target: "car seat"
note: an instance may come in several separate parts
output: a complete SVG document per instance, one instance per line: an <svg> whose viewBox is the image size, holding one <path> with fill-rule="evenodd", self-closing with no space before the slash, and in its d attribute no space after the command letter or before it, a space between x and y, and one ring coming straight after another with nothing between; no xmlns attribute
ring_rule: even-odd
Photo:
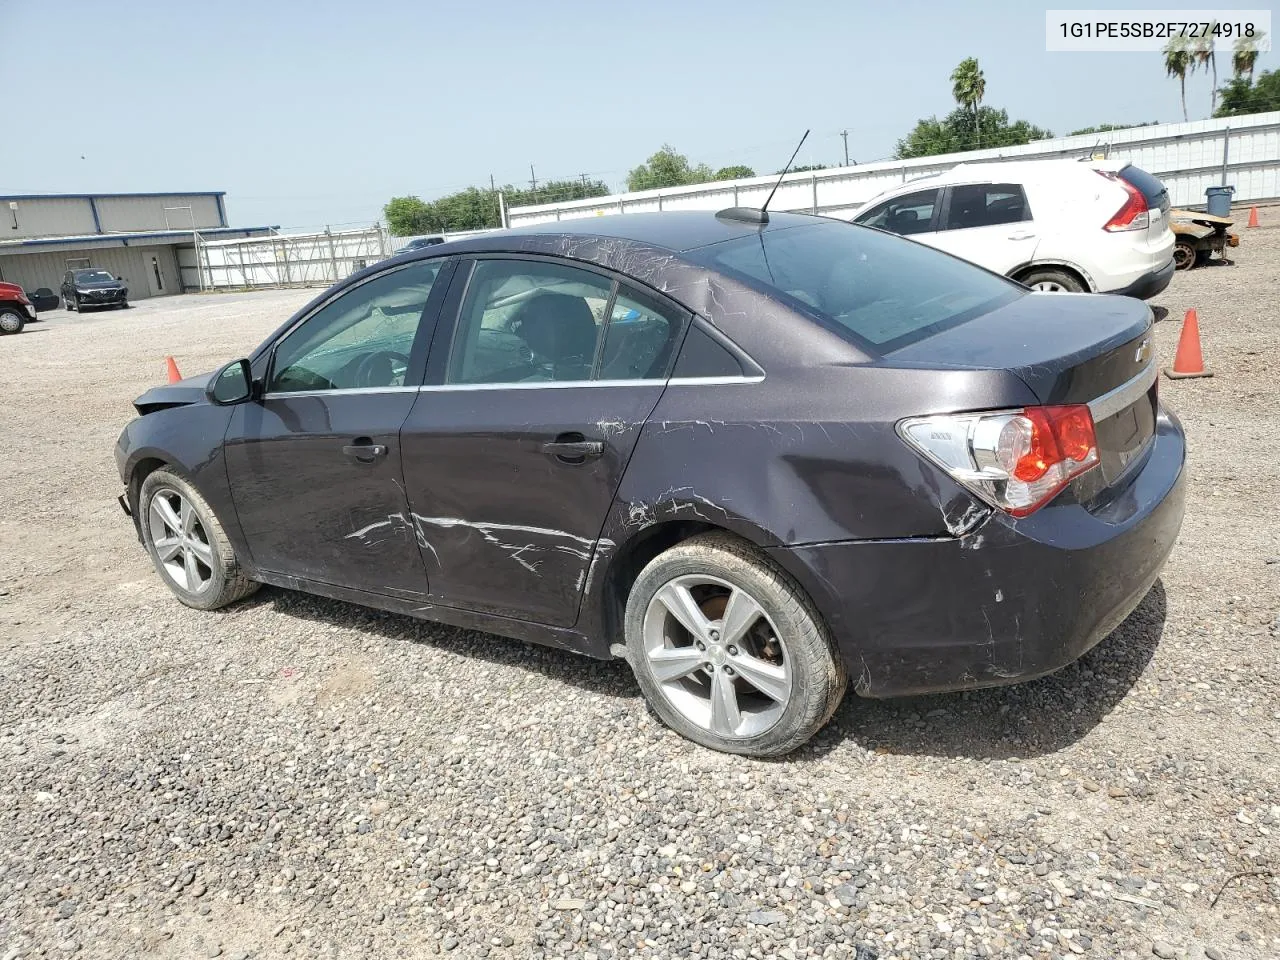
<svg viewBox="0 0 1280 960"><path fill-rule="evenodd" d="M534 356L535 362L547 368L555 380L584 380L589 378L594 358L598 329L593 313L583 297L557 293L538 293L520 307L512 323L513 332L522 338Z"/></svg>

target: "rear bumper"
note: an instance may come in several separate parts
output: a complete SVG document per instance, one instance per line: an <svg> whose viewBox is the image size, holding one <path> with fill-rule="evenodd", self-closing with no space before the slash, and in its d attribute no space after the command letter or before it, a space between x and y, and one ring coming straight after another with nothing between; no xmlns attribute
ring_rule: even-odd
<svg viewBox="0 0 1280 960"><path fill-rule="evenodd" d="M1129 284L1119 289L1102 291L1100 292L1133 297L1139 299L1149 299L1164 291L1170 283L1175 271L1175 263L1173 259L1169 259L1165 265L1144 274Z"/></svg>
<svg viewBox="0 0 1280 960"><path fill-rule="evenodd" d="M964 537L851 542L775 548L769 552L802 583L828 622L861 695L880 697L970 689L1027 680L1052 672L1077 659L1116 628L1147 595L1172 548L1182 523L1185 493L1185 440L1177 419L1162 411L1147 462L1107 504L1053 503L1020 522L998 513Z"/></svg>

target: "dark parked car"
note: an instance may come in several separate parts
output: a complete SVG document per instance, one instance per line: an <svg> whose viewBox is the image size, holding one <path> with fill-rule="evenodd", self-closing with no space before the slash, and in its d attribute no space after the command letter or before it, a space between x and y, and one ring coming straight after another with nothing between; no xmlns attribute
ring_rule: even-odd
<svg viewBox="0 0 1280 960"><path fill-rule="evenodd" d="M128 289L124 281L106 270L95 268L68 270L64 275L61 287L61 295L67 310L79 310L83 308L106 306L125 308L129 306L127 301Z"/></svg>
<svg viewBox="0 0 1280 960"><path fill-rule="evenodd" d="M1178 421L1158 404L1149 308L1133 298L1038 294L951 256L876 230L800 215L773 215L768 224L694 212L595 218L485 235L375 266L330 289L296 314L243 361L143 394L115 452L127 494L121 498L164 581L188 606L218 608L268 583L604 657L626 657L657 714L682 734L716 749L758 755L783 753L806 741L831 716L850 678L857 693L874 697L979 687L1036 677L1073 661L1116 627L1150 589L1179 531L1184 504L1184 437Z"/></svg>

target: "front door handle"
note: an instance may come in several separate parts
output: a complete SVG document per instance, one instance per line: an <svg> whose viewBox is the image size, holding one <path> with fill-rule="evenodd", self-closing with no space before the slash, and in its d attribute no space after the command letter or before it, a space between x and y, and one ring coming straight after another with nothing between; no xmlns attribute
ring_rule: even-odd
<svg viewBox="0 0 1280 960"><path fill-rule="evenodd" d="M579 464L603 454L605 445L602 441L586 439L580 432L559 435L556 440L543 445L542 450L564 463Z"/></svg>
<svg viewBox="0 0 1280 960"><path fill-rule="evenodd" d="M1033 232L1019 231L1009 235L1008 239L1013 240L1020 240L1033 239L1037 236Z"/></svg>
<svg viewBox="0 0 1280 960"><path fill-rule="evenodd" d="M361 463L371 464L388 453L387 445L373 443L369 438L357 438L353 443L342 447L342 454Z"/></svg>

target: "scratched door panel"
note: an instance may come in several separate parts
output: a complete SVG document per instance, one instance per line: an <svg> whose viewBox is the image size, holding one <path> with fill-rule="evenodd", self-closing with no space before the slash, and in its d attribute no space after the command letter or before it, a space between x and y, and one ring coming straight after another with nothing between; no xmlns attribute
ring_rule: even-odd
<svg viewBox="0 0 1280 960"><path fill-rule="evenodd" d="M592 552L640 432L662 393L664 383L596 384L585 382L547 387L423 390L401 432L406 489L428 573L432 598L443 604L564 627L576 622L581 591ZM575 463L566 462L544 447L568 434L603 443L601 455Z"/></svg>
<svg viewBox="0 0 1280 960"><path fill-rule="evenodd" d="M225 446L228 472L239 518L255 563L264 570L396 596L421 597L427 594L427 581L402 486L399 430L417 396L413 390L399 390L270 397L236 407ZM386 447L386 452L364 463L343 451L355 441Z"/></svg>

